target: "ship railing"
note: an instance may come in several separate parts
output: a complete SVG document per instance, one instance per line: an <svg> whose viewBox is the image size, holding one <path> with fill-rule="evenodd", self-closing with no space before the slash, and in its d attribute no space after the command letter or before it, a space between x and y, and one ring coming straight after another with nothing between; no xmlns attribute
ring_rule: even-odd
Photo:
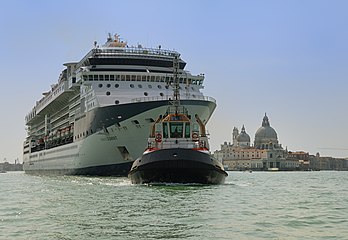
<svg viewBox="0 0 348 240"><path fill-rule="evenodd" d="M95 53L102 55L114 55L114 54L118 55L126 53L127 54L147 55L162 56L175 57L173 56L179 55L179 53L175 51L158 49L150 48L138 48L134 47L118 48L112 48L108 47L106 48L99 48L95 49Z"/></svg>
<svg viewBox="0 0 348 240"><path fill-rule="evenodd" d="M55 85L47 95L37 102L36 107L36 112L38 113L43 109L51 102L64 92L67 90L67 81L63 81L56 85Z"/></svg>
<svg viewBox="0 0 348 240"><path fill-rule="evenodd" d="M139 55L143 55L162 56L173 57L180 54L177 51L167 50L156 48L158 49L150 48L126 47L125 48L113 47L102 47L100 48L95 48L91 50L82 58L78 64L77 63L76 69L78 69L83 66L87 59L96 54L101 55L101 54L106 56L111 55L134 54Z"/></svg>
<svg viewBox="0 0 348 240"><path fill-rule="evenodd" d="M180 148L185 148L190 149L195 148L199 148L199 146L198 142L194 142L190 139L180 139L180 140L176 142L175 140L165 140L159 144L161 149Z"/></svg>
<svg viewBox="0 0 348 240"><path fill-rule="evenodd" d="M163 96L144 97L139 98L135 98L131 100L132 103L141 102L161 101L169 100L173 100L173 95L165 95ZM187 95L183 94L180 96L180 100L200 100L212 102L216 103L216 100L212 97L208 96L204 96L200 95L199 96L195 95Z"/></svg>

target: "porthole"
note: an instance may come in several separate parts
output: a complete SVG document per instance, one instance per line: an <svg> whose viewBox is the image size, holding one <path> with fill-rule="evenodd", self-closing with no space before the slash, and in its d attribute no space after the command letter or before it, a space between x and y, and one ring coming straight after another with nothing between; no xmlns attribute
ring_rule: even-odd
<svg viewBox="0 0 348 240"><path fill-rule="evenodd" d="M110 88L111 86L111 84L107 84L107 88Z"/></svg>
<svg viewBox="0 0 348 240"><path fill-rule="evenodd" d="M118 88L119 86L119 84L115 84L115 88Z"/></svg>
<svg viewBox="0 0 348 240"><path fill-rule="evenodd" d="M167 85L164 87L167 89L169 89L169 86Z"/></svg>
<svg viewBox="0 0 348 240"><path fill-rule="evenodd" d="M192 97L195 98L196 98L196 95L193 94Z"/></svg>
<svg viewBox="0 0 348 240"><path fill-rule="evenodd" d="M139 83L138 88L142 88L142 85L140 84Z"/></svg>
<svg viewBox="0 0 348 240"><path fill-rule="evenodd" d="M148 89L149 87L151 90L152 86L153 85L148 85Z"/></svg>
<svg viewBox="0 0 348 240"><path fill-rule="evenodd" d="M115 100L115 104L119 104L119 100Z"/></svg>
<svg viewBox="0 0 348 240"><path fill-rule="evenodd" d="M103 84L99 84L98 87L101 88L103 87Z"/></svg>
<svg viewBox="0 0 348 240"><path fill-rule="evenodd" d="M164 95L161 91L160 96L162 96L163 98Z"/></svg>
<svg viewBox="0 0 348 240"><path fill-rule="evenodd" d="M110 94L109 90L107 93L106 91L106 95L109 96Z"/></svg>
<svg viewBox="0 0 348 240"><path fill-rule="evenodd" d="M160 85L157 86L159 90L160 89L163 87Z"/></svg>
<svg viewBox="0 0 348 240"><path fill-rule="evenodd" d="M130 84L130 87L133 88L134 88L134 84Z"/></svg>
<svg viewBox="0 0 348 240"><path fill-rule="evenodd" d="M143 95L148 96L148 93L146 92L143 93L145 94Z"/></svg>

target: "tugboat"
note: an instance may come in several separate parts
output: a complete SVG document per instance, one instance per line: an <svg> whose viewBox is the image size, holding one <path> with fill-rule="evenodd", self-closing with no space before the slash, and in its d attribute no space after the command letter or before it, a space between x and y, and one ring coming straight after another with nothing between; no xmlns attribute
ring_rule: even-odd
<svg viewBox="0 0 348 240"><path fill-rule="evenodd" d="M180 104L179 87L177 77L177 62L178 57L174 57L174 99L164 115L160 115L154 123L152 127L148 141L148 146L141 157L135 160L128 174L128 176L133 184L156 183L205 184L222 184L228 175L224 170L222 163L212 157L209 150L208 138L205 130L205 126L197 114L194 116L189 115L187 110Z"/></svg>

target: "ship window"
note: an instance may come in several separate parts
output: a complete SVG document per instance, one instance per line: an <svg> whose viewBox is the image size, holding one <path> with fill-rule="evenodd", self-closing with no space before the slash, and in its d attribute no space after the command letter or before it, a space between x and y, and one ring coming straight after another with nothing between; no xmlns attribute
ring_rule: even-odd
<svg viewBox="0 0 348 240"><path fill-rule="evenodd" d="M185 138L190 138L190 123L186 123L185 126Z"/></svg>
<svg viewBox="0 0 348 240"><path fill-rule="evenodd" d="M160 89L163 87L160 85L156 86Z"/></svg>
<svg viewBox="0 0 348 240"><path fill-rule="evenodd" d="M172 122L174 123L169 123L170 125L170 137L173 138L182 138L183 134L183 123L178 122L180 123Z"/></svg>
<svg viewBox="0 0 348 240"><path fill-rule="evenodd" d="M130 81L131 77L130 79L131 76L130 75L126 75L126 81Z"/></svg>
<svg viewBox="0 0 348 240"><path fill-rule="evenodd" d="M130 84L130 87L133 88L134 88L134 84Z"/></svg>
<svg viewBox="0 0 348 240"><path fill-rule="evenodd" d="M136 75L132 75L131 78L132 81L136 81Z"/></svg>
<svg viewBox="0 0 348 240"><path fill-rule="evenodd" d="M148 89L149 87L151 90L152 86L153 85L148 85Z"/></svg>
<svg viewBox="0 0 348 240"><path fill-rule="evenodd" d="M194 87L192 87L190 88L194 91L195 90Z"/></svg>
<svg viewBox="0 0 348 240"><path fill-rule="evenodd" d="M149 123L155 122L156 121L152 118L146 118L145 121Z"/></svg>
<svg viewBox="0 0 348 240"><path fill-rule="evenodd" d="M114 75L110 75L110 81L114 81L115 80L115 76Z"/></svg>
<svg viewBox="0 0 348 240"><path fill-rule="evenodd" d="M111 84L107 84L107 88L110 88L111 86Z"/></svg>
<svg viewBox="0 0 348 240"><path fill-rule="evenodd" d="M164 138L168 138L168 124L167 123L163 123L163 136Z"/></svg>
<svg viewBox="0 0 348 240"><path fill-rule="evenodd" d="M137 120L130 121L134 124L139 125L140 124L138 120Z"/></svg>
<svg viewBox="0 0 348 240"><path fill-rule="evenodd" d="M119 100L115 100L115 103L116 105L119 104Z"/></svg>
<svg viewBox="0 0 348 240"><path fill-rule="evenodd" d="M107 90L106 95L109 96L110 94L109 90L108 92Z"/></svg>
<svg viewBox="0 0 348 240"><path fill-rule="evenodd" d="M105 81L109 81L109 75L105 75Z"/></svg>
<svg viewBox="0 0 348 240"><path fill-rule="evenodd" d="M118 81L121 79L120 75L116 75L116 76L115 80Z"/></svg>
<svg viewBox="0 0 348 240"><path fill-rule="evenodd" d="M99 84L98 87L101 88L103 87L103 84Z"/></svg>
<svg viewBox="0 0 348 240"><path fill-rule="evenodd" d="M88 77L89 81L93 81L93 75L89 75Z"/></svg>
<svg viewBox="0 0 348 240"><path fill-rule="evenodd" d="M140 84L139 83L138 88L142 88L142 85Z"/></svg>
<svg viewBox="0 0 348 240"><path fill-rule="evenodd" d="M115 88L118 88L119 86L119 84L115 84Z"/></svg>
<svg viewBox="0 0 348 240"><path fill-rule="evenodd" d="M104 75L99 75L99 81L104 81Z"/></svg>
<svg viewBox="0 0 348 240"><path fill-rule="evenodd" d="M139 75L136 76L137 80L137 81L141 81L141 76Z"/></svg>
<svg viewBox="0 0 348 240"><path fill-rule="evenodd" d="M151 82L154 82L155 80L155 76L151 76Z"/></svg>
<svg viewBox="0 0 348 240"><path fill-rule="evenodd" d="M162 96L163 98L164 95L161 91L160 96Z"/></svg>
<svg viewBox="0 0 348 240"><path fill-rule="evenodd" d="M167 85L164 87L167 89L169 89L169 86Z"/></svg>
<svg viewBox="0 0 348 240"><path fill-rule="evenodd" d="M156 76L156 82L160 82L160 76Z"/></svg>
<svg viewBox="0 0 348 240"><path fill-rule="evenodd" d="M146 92L143 93L145 94L143 95L148 96L148 93Z"/></svg>
<svg viewBox="0 0 348 240"><path fill-rule="evenodd" d="M93 79L94 77L94 81L98 81L98 75L94 75Z"/></svg>
<svg viewBox="0 0 348 240"><path fill-rule="evenodd" d="M146 76L142 76L142 81L146 81Z"/></svg>
<svg viewBox="0 0 348 240"><path fill-rule="evenodd" d="M121 81L125 81L125 76L123 75L121 75Z"/></svg>

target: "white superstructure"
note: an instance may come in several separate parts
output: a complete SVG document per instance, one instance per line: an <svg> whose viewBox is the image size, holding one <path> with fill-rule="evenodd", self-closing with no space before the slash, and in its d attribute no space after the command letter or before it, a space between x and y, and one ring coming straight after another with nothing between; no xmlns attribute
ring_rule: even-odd
<svg viewBox="0 0 348 240"><path fill-rule="evenodd" d="M128 47L126 42L121 41L118 35L109 38L104 46L98 47L96 43L94 48L78 62L64 64L65 68L60 75L57 83L52 86L35 105L26 117L26 122L28 135L24 143L24 153L23 158L25 171L35 173L87 174L92 175L126 175L133 161L140 156L146 147L149 129L157 116L165 111L168 105L168 101L172 100L173 59L180 54L175 51L164 50L159 47L155 49L144 48L140 45L136 47ZM184 69L186 63L180 58L179 67L180 96L182 104L191 112L197 114L204 123L208 121L216 106L214 99L204 96L200 91L203 87L204 75L193 75Z"/></svg>

